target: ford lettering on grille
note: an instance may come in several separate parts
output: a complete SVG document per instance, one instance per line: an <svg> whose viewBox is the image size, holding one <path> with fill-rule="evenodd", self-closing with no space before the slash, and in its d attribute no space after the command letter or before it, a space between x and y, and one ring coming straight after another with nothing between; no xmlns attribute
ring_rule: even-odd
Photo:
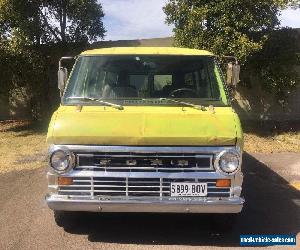
<svg viewBox="0 0 300 250"><path fill-rule="evenodd" d="M136 154L133 155L129 154L101 154L103 155L95 154L77 154L77 165L76 170L87 170L111 172L181 172L191 172L214 171L212 162L213 160L213 155L196 155L190 154L174 155Z"/></svg>

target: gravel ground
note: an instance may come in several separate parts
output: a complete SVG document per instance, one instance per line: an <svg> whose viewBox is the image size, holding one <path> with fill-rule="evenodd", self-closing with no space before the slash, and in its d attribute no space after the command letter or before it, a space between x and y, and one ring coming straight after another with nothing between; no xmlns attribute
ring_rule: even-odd
<svg viewBox="0 0 300 250"><path fill-rule="evenodd" d="M45 168L9 172L1 174L0 189L0 249L200 249L239 248L239 234L297 234L298 248L300 244L300 192L291 183L300 183L300 154L292 153L275 153L273 154L245 154L243 167L245 175L243 195L246 199L246 204L235 226L231 231L223 232L213 225L208 216L201 215L155 214L100 214L78 213L70 219L61 227L56 225L52 213L47 207L44 200L46 188ZM286 246L281 249L288 249Z"/></svg>

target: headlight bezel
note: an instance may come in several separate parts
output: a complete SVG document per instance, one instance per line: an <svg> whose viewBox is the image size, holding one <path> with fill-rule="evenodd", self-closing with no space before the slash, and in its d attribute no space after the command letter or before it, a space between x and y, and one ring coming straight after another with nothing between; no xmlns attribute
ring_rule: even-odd
<svg viewBox="0 0 300 250"><path fill-rule="evenodd" d="M67 147L63 147L55 146L53 147L51 147L49 151L49 165L50 169L59 174L64 174L68 172L74 168L75 166L75 156ZM67 158L68 162L68 166L63 170L60 170L54 167L52 163L53 156L59 152L63 152Z"/></svg>
<svg viewBox="0 0 300 250"><path fill-rule="evenodd" d="M242 161L241 152L237 151L239 150L230 149L228 150L224 150L217 154L215 158L214 165L216 170L217 170L221 173L226 176L230 176L234 175L240 170ZM238 163L238 164L235 170L234 171L230 172L225 171L220 165L220 161L223 156L228 153L233 154L237 157Z"/></svg>

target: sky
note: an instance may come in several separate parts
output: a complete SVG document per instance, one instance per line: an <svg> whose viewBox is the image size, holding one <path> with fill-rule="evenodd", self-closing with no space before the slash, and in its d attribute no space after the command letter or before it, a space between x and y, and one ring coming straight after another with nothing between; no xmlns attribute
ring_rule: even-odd
<svg viewBox="0 0 300 250"><path fill-rule="evenodd" d="M105 13L104 24L107 30L105 40L126 40L148 38L155 38L172 36L172 26L168 26L165 22L165 15L162 9L167 0L99 0L101 3ZM282 12L282 16L280 17L282 26L287 26L295 28L300 28L300 10L287 9Z"/></svg>

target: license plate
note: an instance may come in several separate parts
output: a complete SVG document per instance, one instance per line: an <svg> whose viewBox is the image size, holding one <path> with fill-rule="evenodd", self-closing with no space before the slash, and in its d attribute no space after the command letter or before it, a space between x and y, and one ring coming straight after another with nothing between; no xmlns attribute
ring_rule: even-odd
<svg viewBox="0 0 300 250"><path fill-rule="evenodd" d="M172 182L170 188L170 194L172 197L179 196L183 196L187 197L194 196L200 197L203 196L207 196L207 183L176 183Z"/></svg>

